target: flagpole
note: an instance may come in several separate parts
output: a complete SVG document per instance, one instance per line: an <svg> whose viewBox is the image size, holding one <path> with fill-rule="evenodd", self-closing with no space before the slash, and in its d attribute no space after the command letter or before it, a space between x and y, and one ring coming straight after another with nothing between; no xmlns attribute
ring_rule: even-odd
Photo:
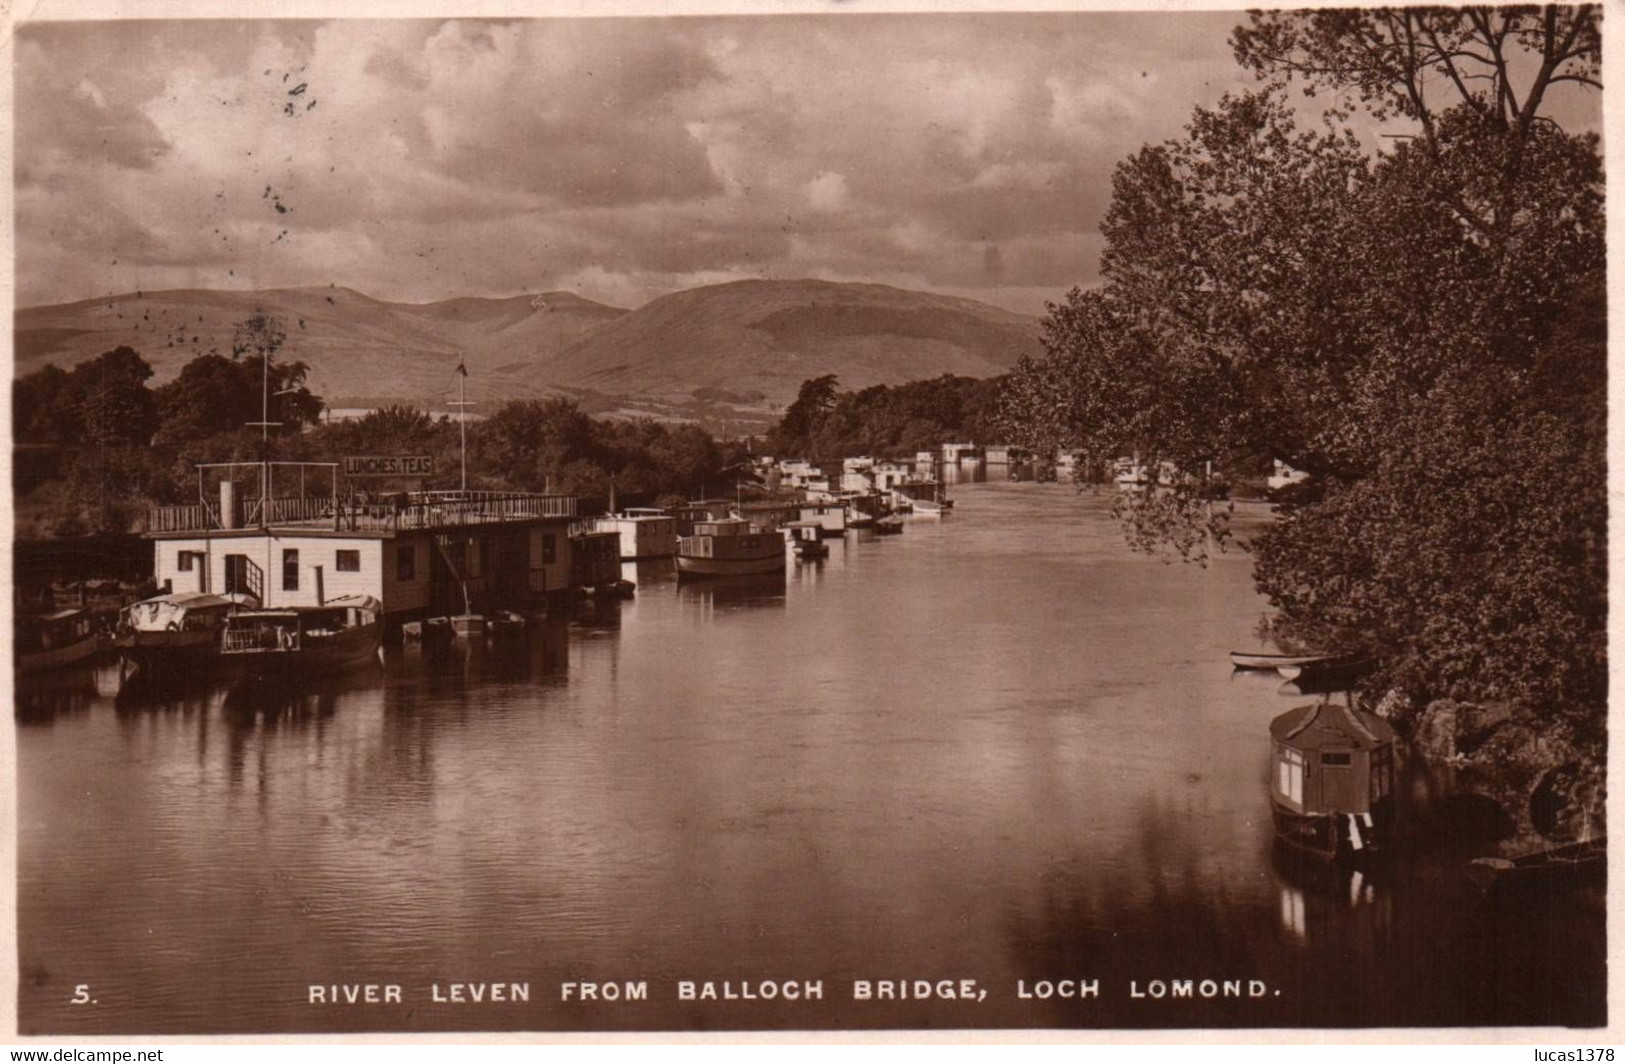
<svg viewBox="0 0 1625 1064"><path fill-rule="evenodd" d="M467 373L464 357L460 355L456 371L459 381L459 398L453 405L457 407L459 416L460 444L461 492L466 494L467 488L466 453L466 407L472 404L464 398Z"/></svg>

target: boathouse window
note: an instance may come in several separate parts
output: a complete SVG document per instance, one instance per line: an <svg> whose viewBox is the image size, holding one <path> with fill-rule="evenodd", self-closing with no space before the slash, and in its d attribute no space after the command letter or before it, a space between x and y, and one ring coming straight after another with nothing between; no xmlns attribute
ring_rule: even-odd
<svg viewBox="0 0 1625 1064"><path fill-rule="evenodd" d="M1346 767L1352 765L1352 756L1348 753L1334 753L1328 752L1322 754L1321 761L1322 765Z"/></svg>
<svg viewBox="0 0 1625 1064"><path fill-rule="evenodd" d="M1373 750L1371 760L1371 800L1375 801L1384 797L1392 791L1392 748L1383 747Z"/></svg>
<svg viewBox="0 0 1625 1064"><path fill-rule="evenodd" d="M404 582L415 580L415 544L398 544L397 549L397 580Z"/></svg>
<svg viewBox="0 0 1625 1064"><path fill-rule="evenodd" d="M544 565L554 564L556 560L556 536L552 533L543 533L542 538L542 561Z"/></svg>
<svg viewBox="0 0 1625 1064"><path fill-rule="evenodd" d="M193 571L194 565L194 552L184 550L177 553L177 570L183 572L188 572Z"/></svg>
<svg viewBox="0 0 1625 1064"><path fill-rule="evenodd" d="M361 568L359 550L336 550L335 569L339 572L360 572Z"/></svg>
<svg viewBox="0 0 1625 1064"><path fill-rule="evenodd" d="M284 590L295 591L299 589L299 552L295 549L285 549L283 553L282 568L282 586Z"/></svg>
<svg viewBox="0 0 1625 1064"><path fill-rule="evenodd" d="M1294 749L1282 747L1280 753L1280 759L1278 763L1278 791L1295 803L1301 804L1303 799L1304 758L1301 752Z"/></svg>

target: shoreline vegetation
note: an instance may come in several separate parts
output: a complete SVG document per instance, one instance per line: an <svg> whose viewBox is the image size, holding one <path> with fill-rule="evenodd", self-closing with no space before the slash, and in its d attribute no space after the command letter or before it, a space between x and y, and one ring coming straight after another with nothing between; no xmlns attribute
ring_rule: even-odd
<svg viewBox="0 0 1625 1064"><path fill-rule="evenodd" d="M1166 486L1122 498L1123 524L1134 547L1196 559L1228 533L1225 508L1210 505L1209 472L1265 457L1308 475L1281 500L1277 522L1251 545L1257 585L1275 611L1268 634L1284 645L1331 650L1380 662L1362 694L1405 731L1432 765L1456 771L1505 806L1520 835L1567 839L1602 825L1607 703L1606 327L1603 176L1597 132L1564 127L1560 95L1601 89L1601 39L1596 6L1477 10L1437 8L1257 12L1230 35L1236 62L1257 76L1256 88L1195 109L1182 138L1141 149L1115 168L1099 288L1075 291L1045 319L1045 354L1014 369L999 418L1003 439L1036 450L1071 447L1097 464L1128 453L1146 468L1171 468Z"/></svg>

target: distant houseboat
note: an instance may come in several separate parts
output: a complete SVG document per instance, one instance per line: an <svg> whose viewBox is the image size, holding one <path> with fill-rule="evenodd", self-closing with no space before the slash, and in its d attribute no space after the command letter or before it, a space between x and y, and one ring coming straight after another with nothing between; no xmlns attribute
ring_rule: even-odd
<svg viewBox="0 0 1625 1064"><path fill-rule="evenodd" d="M662 510L630 508L620 513L603 516L596 520L597 531L614 531L620 535L620 556L622 560L635 560L671 557L675 553L678 536L676 518Z"/></svg>
<svg viewBox="0 0 1625 1064"><path fill-rule="evenodd" d="M378 653L382 640L381 603L370 596L361 595L338 598L317 606L242 611L227 618L221 653L221 662L258 679L291 679L311 671L336 668L361 662Z"/></svg>
<svg viewBox="0 0 1625 1064"><path fill-rule="evenodd" d="M1272 807L1277 836L1287 845L1322 859L1361 858L1378 851L1384 843L1393 800L1394 778L1394 732L1386 722L1373 714L1328 701L1288 711L1272 720Z"/></svg>
<svg viewBox="0 0 1625 1064"><path fill-rule="evenodd" d="M218 659L227 618L232 614L246 608L256 609L260 602L247 595L222 596L196 592L156 596L133 604L124 611L114 638L114 649L127 661L148 676L180 675L211 667Z"/></svg>
<svg viewBox="0 0 1625 1064"><path fill-rule="evenodd" d="M784 536L776 531L767 531L740 518L697 523L695 534L681 539L677 555L678 577L712 577L783 572L787 566Z"/></svg>
<svg viewBox="0 0 1625 1064"><path fill-rule="evenodd" d="M16 668L23 673L33 673L62 667L82 662L96 654L101 648L102 642L93 617L88 611L74 608L39 614L19 616L17 624Z"/></svg>
<svg viewBox="0 0 1625 1064"><path fill-rule="evenodd" d="M798 524L818 524L822 535L829 537L837 537L844 534L848 526L847 509L844 504L833 502L828 504L812 505L803 505L800 509Z"/></svg>

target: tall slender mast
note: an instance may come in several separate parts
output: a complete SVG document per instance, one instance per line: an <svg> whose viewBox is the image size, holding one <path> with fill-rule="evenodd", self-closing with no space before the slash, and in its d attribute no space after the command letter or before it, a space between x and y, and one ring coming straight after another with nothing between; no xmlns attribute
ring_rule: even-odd
<svg viewBox="0 0 1625 1064"><path fill-rule="evenodd" d="M269 377L270 351L262 348L262 417L259 423L252 422L248 425L261 427L262 433L260 456L261 487L259 505L260 524L262 528L268 524L269 512L269 492L268 429L281 423L270 423L268 411L269 395ZM298 390L291 388L279 393L279 395Z"/></svg>
<svg viewBox="0 0 1625 1064"><path fill-rule="evenodd" d="M465 388L467 372L463 358L460 354L459 364L456 370L459 382L459 399L451 405L457 406L459 418L460 442L461 492L467 492L466 460L466 407L473 404L465 399Z"/></svg>

